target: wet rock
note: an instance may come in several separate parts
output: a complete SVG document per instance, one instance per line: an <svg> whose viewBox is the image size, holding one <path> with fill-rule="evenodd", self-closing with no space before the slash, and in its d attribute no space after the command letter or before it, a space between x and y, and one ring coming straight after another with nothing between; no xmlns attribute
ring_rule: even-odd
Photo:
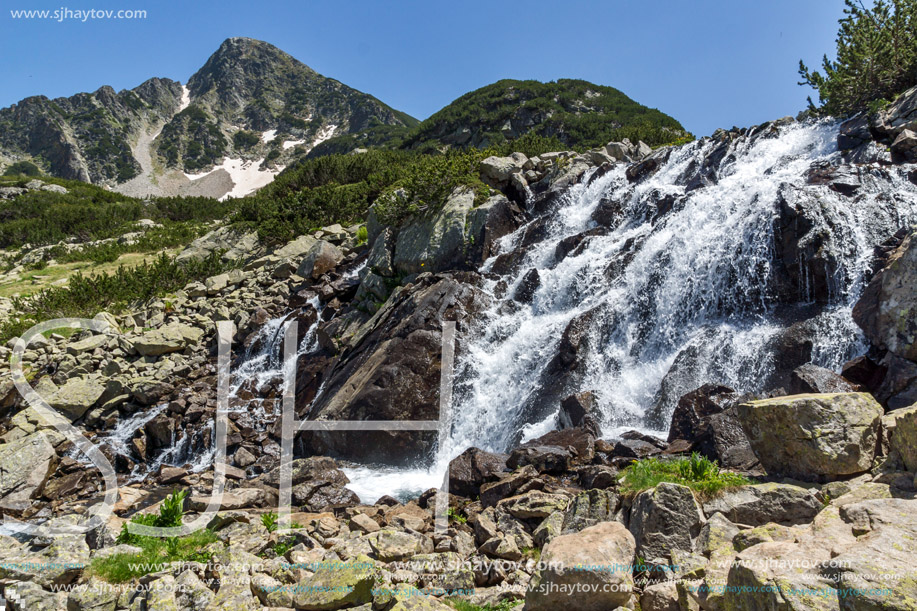
<svg viewBox="0 0 917 611"><path fill-rule="evenodd" d="M507 469L507 464L508 455L486 452L477 448L470 448L449 463L449 489L450 493L470 498L477 496L483 484L498 480Z"/></svg>
<svg viewBox="0 0 917 611"><path fill-rule="evenodd" d="M790 394L825 393L839 393L856 392L860 389L832 371L812 364L808 364L797 368L793 372L788 390Z"/></svg>
<svg viewBox="0 0 917 611"><path fill-rule="evenodd" d="M669 443L679 438L692 441L698 437L701 422L704 418L721 412L734 403L738 396L734 390L725 386L713 384L705 384L705 385L681 397L673 413L668 438Z"/></svg>
<svg viewBox="0 0 917 611"><path fill-rule="evenodd" d="M526 272L516 289L512 299L520 303L532 303L536 292L541 284L540 276L538 270L534 268Z"/></svg>
<svg viewBox="0 0 917 611"><path fill-rule="evenodd" d="M876 451L879 423L885 410L867 393L797 395L744 403L738 406L738 417L756 455L769 474L774 475L780 474L806 480L815 480L861 473L871 468Z"/></svg>
<svg viewBox="0 0 917 611"><path fill-rule="evenodd" d="M330 369L322 373L323 392L311 407L307 399L315 394L316 378L300 376L297 382L297 412L308 411L310 419L332 421L349 420L436 420L439 416L440 361L442 352L442 320L463 319L478 311L487 302L481 292L468 282L477 276L464 277L446 276L426 276L417 280L411 287L399 289L376 315L355 333L343 354ZM310 453L398 463L407 462L428 450L435 438L433 434L390 431L356 432L331 431L300 434L302 442Z"/></svg>
<svg viewBox="0 0 917 611"><path fill-rule="evenodd" d="M562 429L581 427L591 432L594 436L598 437L600 433L598 422L600 418L597 399L594 393L589 391L574 394L567 397L562 401L558 417L558 423Z"/></svg>
<svg viewBox="0 0 917 611"><path fill-rule="evenodd" d="M480 492L481 502L484 507L490 507L494 506L502 499L512 496L518 491L524 487L531 487L538 477L538 472L534 467L527 465L511 473L504 476L498 481L490 483L486 483L481 486Z"/></svg>
<svg viewBox="0 0 917 611"><path fill-rule="evenodd" d="M898 249L891 254L884 267L872 280L855 306L853 313L854 320L863 330L866 336L875 346L886 349L898 356L913 361L917 361L917 234L912 230Z"/></svg>

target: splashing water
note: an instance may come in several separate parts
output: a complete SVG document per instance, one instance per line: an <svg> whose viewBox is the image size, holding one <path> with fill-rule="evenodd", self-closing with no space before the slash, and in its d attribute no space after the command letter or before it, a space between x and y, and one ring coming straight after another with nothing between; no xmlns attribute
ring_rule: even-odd
<svg viewBox="0 0 917 611"><path fill-rule="evenodd" d="M655 174L636 185L629 182L621 165L592 181L589 175L568 191L554 209L501 240L500 254L513 252L539 223L544 237L526 246L514 271L490 276L485 288L497 299L467 334L458 363L451 435L440 442L432 468L406 471L359 469L348 471L365 502L375 494L415 488L411 481L438 486L450 460L471 446L499 452L555 429L559 398L585 389L597 393L606 438L632 427L664 436L676 398L708 381L725 384L743 392L761 391L777 365L773 341L790 325L776 281L780 273L775 223L780 217L778 202L782 188L800 189L816 200L828 226L821 234L837 265L828 279L828 298L816 315L805 315L813 340L812 363L836 370L847 360L866 351L866 343L850 314L868 279L875 246L917 218L917 189L901 174L871 166L861 169L862 185L854 198L841 195L822 185L807 184L806 172L817 162L839 162L836 124L820 123L783 126L776 137L738 138L718 165L716 182L697 189L686 188L684 177L711 155L718 142L701 141L676 149ZM574 375L556 375L551 369L565 330L578 320L587 328ZM598 227L592 216L603 203L617 203L620 217L606 232L598 231L564 258L556 254L561 241ZM812 261L799 261L798 294L790 305L796 314L815 303ZM529 303L514 303L511 297L534 268L540 282ZM485 273L498 268L496 256L482 266ZM667 199L675 205L661 213L656 202ZM382 475L378 484L366 482Z"/></svg>

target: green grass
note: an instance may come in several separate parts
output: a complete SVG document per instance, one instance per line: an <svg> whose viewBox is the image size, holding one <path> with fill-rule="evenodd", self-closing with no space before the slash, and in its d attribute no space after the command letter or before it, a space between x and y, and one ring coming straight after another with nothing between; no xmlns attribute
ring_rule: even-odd
<svg viewBox="0 0 917 611"><path fill-rule="evenodd" d="M122 583L152 572L157 572L157 568L143 565L156 565L176 561L185 561L208 562L211 558L211 554L200 551L205 547L219 540L214 532L206 529L185 536L171 539L150 537L140 537L130 544L142 548L139 554L117 554L104 558L93 559L90 566L90 573L110 583Z"/></svg>
<svg viewBox="0 0 917 611"><path fill-rule="evenodd" d="M220 253L213 253L207 259L180 264L165 254L151 262L145 262L131 268L120 266L112 273L87 276L78 271L69 278L68 285L64 287L49 287L26 297L13 297L13 306L17 316L0 324L0 341L4 342L21 334L38 322L61 317L94 317L99 311L120 312L130 305L141 303L156 297L161 297L182 288L190 282L202 280L232 268L234 263L222 261Z"/></svg>
<svg viewBox="0 0 917 611"><path fill-rule="evenodd" d="M717 463L693 452L690 457L666 461L651 458L635 461L624 470L619 489L624 494L633 495L664 482L676 483L692 488L701 498L711 498L726 490L737 488L751 483L749 479L742 475L720 469Z"/></svg>

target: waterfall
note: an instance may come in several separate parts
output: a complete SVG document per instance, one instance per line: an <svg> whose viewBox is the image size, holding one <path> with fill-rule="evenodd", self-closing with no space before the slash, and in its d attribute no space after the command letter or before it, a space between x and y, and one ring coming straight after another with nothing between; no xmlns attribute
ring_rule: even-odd
<svg viewBox="0 0 917 611"><path fill-rule="evenodd" d="M820 162L839 162L834 123L789 124L770 137L739 136L725 151L717 140L699 141L676 149L657 172L636 185L627 179L623 164L601 176L586 176L551 210L502 240L500 254L512 253L539 225L541 239L525 247L514 270L495 275L501 256L487 260L482 270L490 273L487 288L497 299L468 335L458 366L452 435L441 443L439 465L471 446L504 452L514 443L553 430L560 398L575 391L594 390L599 401L604 435L611 437L626 428L643 429L664 436L677 397L708 381L726 384L744 392L760 391L775 367L773 341L787 326L787 312L797 315L813 306L811 261L800 261L799 295L789 303L781 293L776 230L781 193L794 188L816 201L826 222L825 245L837 263L829 276L827 303L808 321L817 339L811 361L837 371L846 360L865 350L865 343L850 314L863 289L875 247L917 216L917 189L900 173L870 165L862 170L860 189L853 198L806 179L809 169ZM552 376L551 366L566 328L575 321L586 327L575 373ZM714 183L692 189L690 178L719 156ZM525 304L511 298L533 273L537 270L538 286ZM615 206L618 218L601 231L595 213L600 206ZM557 251L564 241L588 232L582 244L565 257ZM889 202L888 193L897 193L896 201Z"/></svg>

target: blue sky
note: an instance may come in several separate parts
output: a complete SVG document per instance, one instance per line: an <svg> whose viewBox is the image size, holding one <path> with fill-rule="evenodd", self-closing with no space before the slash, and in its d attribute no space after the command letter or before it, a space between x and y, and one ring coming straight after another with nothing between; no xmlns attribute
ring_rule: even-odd
<svg viewBox="0 0 917 611"><path fill-rule="evenodd" d="M618 88L637 101L673 115L698 136L709 135L716 127L747 126L803 110L808 91L796 84L798 59L817 65L823 53L833 51L838 18L842 15L843 0L775 0L748 2L742 0L568 1L391 1L309 0L247 1L57 0L5 0L0 19L0 107L30 95L64 96L108 84L118 89L134 87L153 75L185 81L228 36L247 36L270 42L322 73L375 96L394 107L422 119L464 93L502 78L535 79L580 78ZM146 20L13 20L11 9L63 9L146 9Z"/></svg>

